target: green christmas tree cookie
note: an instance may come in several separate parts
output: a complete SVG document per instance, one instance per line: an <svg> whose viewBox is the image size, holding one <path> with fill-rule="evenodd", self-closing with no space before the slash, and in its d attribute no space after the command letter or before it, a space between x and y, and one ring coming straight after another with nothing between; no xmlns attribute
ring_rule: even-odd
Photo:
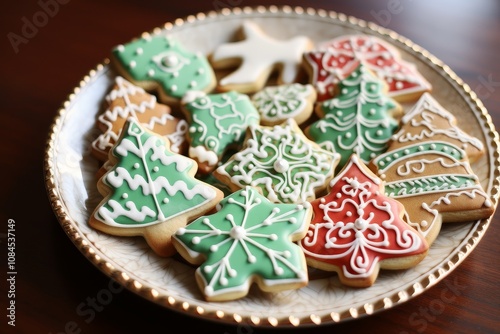
<svg viewBox="0 0 500 334"><path fill-rule="evenodd" d="M170 256L176 252L171 242L171 235L179 228L212 209L223 197L223 193L216 188L194 178L197 168L196 163L188 158L170 151L169 143L166 138L147 130L134 119L129 117L117 142L110 152L109 159L111 167L98 182L98 190L104 197L89 219L89 223L92 227L109 234L121 236L143 236L154 251L161 256Z"/></svg>
<svg viewBox="0 0 500 334"><path fill-rule="evenodd" d="M206 57L199 52L191 52L170 36L145 34L141 37L127 44L117 46L112 53L112 63L121 75L136 85L150 91L157 90L163 103L172 102L177 102L190 90L209 92L215 87L216 81L214 72Z"/></svg>
<svg viewBox="0 0 500 334"><path fill-rule="evenodd" d="M308 284L308 277L304 254L299 246L293 242L303 238L308 228L312 213L309 203L301 204L273 204L251 187L247 187L223 199L215 214L201 217L185 227L179 229L173 237L174 244L180 255L193 264L202 264L196 271L197 282L206 299L212 301L232 300L246 296L251 285L255 283L264 291L276 291L299 288Z"/></svg>
<svg viewBox="0 0 500 334"><path fill-rule="evenodd" d="M347 162L354 152L365 163L369 163L373 158L387 150L387 143L398 127L398 121L394 118L401 113L402 109L400 105L387 95L387 85L372 73L361 63L354 72L347 78L341 81L339 85L339 93L335 98L324 101L317 106L316 112L321 119L308 126L305 131L306 135L322 147L341 154L341 159L337 168L341 169Z"/></svg>

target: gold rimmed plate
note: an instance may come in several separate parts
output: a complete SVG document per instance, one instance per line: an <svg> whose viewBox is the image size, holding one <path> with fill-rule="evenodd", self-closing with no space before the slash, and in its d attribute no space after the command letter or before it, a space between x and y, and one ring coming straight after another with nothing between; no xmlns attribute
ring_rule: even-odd
<svg viewBox="0 0 500 334"><path fill-rule="evenodd" d="M113 84L116 74L106 60L87 74L64 103L52 125L45 157L46 188L54 211L63 228L78 249L94 264L107 275L141 296L153 302L191 315L233 324L243 323L256 326L298 326L327 324L365 316L400 304L424 292L448 275L472 252L488 228L491 218L467 223L444 225L426 258L416 267L402 271L382 271L374 285L364 289L354 289L343 286L335 275L326 277L317 274L312 270L310 283L301 289L271 294L252 289L247 297L234 301L215 303L205 301L195 282L194 268L175 258L163 258L156 256L142 238L122 238L104 234L89 227L87 222L90 214L101 199L96 186L99 163L90 153L91 142L97 135L95 124L96 115L102 110L102 103ZM274 38L287 38L304 34L317 43L347 34L360 33L375 35L392 44L401 51L403 58L416 64L419 71L435 87L431 95L447 109L452 110L463 130L481 140L486 148L486 154L471 166L496 207L499 195L498 191L500 170L498 135L487 111L476 95L451 69L425 50L394 32L365 21L333 12L312 9L273 6L253 8L236 8L219 12L202 13L166 24L146 33L153 34L169 34L182 41L187 48L208 54L218 45L232 40L243 19L252 19ZM413 103L407 103L404 108L410 108Z"/></svg>

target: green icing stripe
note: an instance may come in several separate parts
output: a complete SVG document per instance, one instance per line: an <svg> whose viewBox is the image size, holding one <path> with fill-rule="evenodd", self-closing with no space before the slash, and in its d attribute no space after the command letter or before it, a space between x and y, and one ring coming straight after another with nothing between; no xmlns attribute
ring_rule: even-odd
<svg viewBox="0 0 500 334"><path fill-rule="evenodd" d="M379 171L383 170L400 161L407 158L409 155L424 154L438 154L447 156L454 160L460 161L465 158L465 152L454 145L444 142L428 142L424 143L419 143L396 150L390 151L378 157L374 161Z"/></svg>
<svg viewBox="0 0 500 334"><path fill-rule="evenodd" d="M444 175L407 180L403 181L391 182L386 183L385 187L386 195L392 197L416 195L433 192L454 191L458 189L468 188L475 185L475 176L471 175Z"/></svg>

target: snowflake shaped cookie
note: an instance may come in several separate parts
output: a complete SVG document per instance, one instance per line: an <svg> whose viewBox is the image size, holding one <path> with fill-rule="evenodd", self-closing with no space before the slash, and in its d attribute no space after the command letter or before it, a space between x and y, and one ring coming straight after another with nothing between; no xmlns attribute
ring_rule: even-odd
<svg viewBox="0 0 500 334"><path fill-rule="evenodd" d="M372 173L357 156L353 155L342 171L332 180L329 193L325 196L311 202L314 215L306 236L300 243L305 253L308 264L312 267L328 271L336 271L342 283L350 286L363 287L371 286L375 281L380 268L393 269L407 269L417 264L427 255L428 245L422 236L402 219L404 212L404 206L395 200L385 196L382 181Z"/></svg>
<svg viewBox="0 0 500 334"><path fill-rule="evenodd" d="M311 116L316 98L316 91L312 85L305 85L297 83L274 86L269 86L253 95L251 99L253 103L256 107L260 114L262 124L270 126L279 124L292 117L298 124L304 123Z"/></svg>
<svg viewBox="0 0 500 334"><path fill-rule="evenodd" d="M270 202L254 189L248 187L227 197L221 201L215 214L201 217L183 228L179 229L173 237L174 244L180 255L191 263L201 265L196 271L197 282L206 299L212 301L232 300L246 296L251 285L255 283L264 291L276 291L300 288L308 283L307 265L302 250L294 241L300 240L307 230L312 212L309 204L275 204Z"/></svg>
<svg viewBox="0 0 500 334"><path fill-rule="evenodd" d="M340 159L339 155L330 151L323 149L313 142L307 139L293 119L289 119L282 124L273 127L257 126L250 126L243 149L232 156L215 171L215 176L232 187L234 191L249 186L258 188L261 193L273 202L290 203L302 203L314 199L319 191L323 190L334 175L334 171Z"/></svg>
<svg viewBox="0 0 500 334"><path fill-rule="evenodd" d="M339 37L321 44L313 51L304 53L304 58L311 75L311 81L318 91L318 100L324 100L333 97L336 93L336 86L339 81L349 76L352 71L358 66L360 62L366 65L380 78L386 82L389 88L389 96L400 102L414 100L423 93L431 90L432 86L418 71L414 64L403 60L398 50L388 43L376 36L362 35L348 35Z"/></svg>
<svg viewBox="0 0 500 334"><path fill-rule="evenodd" d="M244 21L242 25L242 29L245 39L241 41L223 44L216 48L211 57L212 66L216 69L229 68L240 65L235 71L219 80L218 88L223 91L236 90L245 93L250 93L258 91L262 89L274 70L279 70L279 75L278 82L286 84L294 82L298 77L302 64L302 57L304 52L311 49L312 44L308 37L299 36L286 40L278 40L266 35L253 21Z"/></svg>

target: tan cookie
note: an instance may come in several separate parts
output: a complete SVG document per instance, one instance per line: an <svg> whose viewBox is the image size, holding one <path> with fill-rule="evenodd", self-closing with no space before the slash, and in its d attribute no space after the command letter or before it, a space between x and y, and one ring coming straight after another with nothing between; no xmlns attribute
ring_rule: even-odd
<svg viewBox="0 0 500 334"><path fill-rule="evenodd" d="M119 139L109 154L110 168L98 182L97 187L103 198L90 217L89 225L98 230L115 236L143 236L154 251L161 256L172 256L176 251L170 239L174 232L190 221L213 209L223 197L223 193L215 187L195 179L197 165L193 160L170 151L168 141L163 137L144 128L133 118L129 118L125 124Z"/></svg>
<svg viewBox="0 0 500 334"><path fill-rule="evenodd" d="M170 143L170 149L176 153L184 153L187 147L187 142L185 137L188 125L186 121L175 117L171 115L171 109L166 105L158 103L155 96L147 93L141 88L132 84L123 78L119 76L115 78L115 83L111 91L106 97L106 101L108 105L106 111L99 116L97 122L97 127L103 132L92 143L92 152L99 160L105 162L108 158L108 153L111 148L116 142L125 123L128 118L134 118L146 128L166 137Z"/></svg>
<svg viewBox="0 0 500 334"><path fill-rule="evenodd" d="M387 195L398 200L406 207L409 224L422 233L430 244L434 241L440 231L442 222L463 222L486 218L492 214L494 209L488 196L483 189L469 162L468 153L477 158L483 151L482 143L459 128L453 115L442 107L430 94L425 93L416 104L402 119L401 128L395 135L386 153L375 158L370 166L385 182Z"/></svg>

